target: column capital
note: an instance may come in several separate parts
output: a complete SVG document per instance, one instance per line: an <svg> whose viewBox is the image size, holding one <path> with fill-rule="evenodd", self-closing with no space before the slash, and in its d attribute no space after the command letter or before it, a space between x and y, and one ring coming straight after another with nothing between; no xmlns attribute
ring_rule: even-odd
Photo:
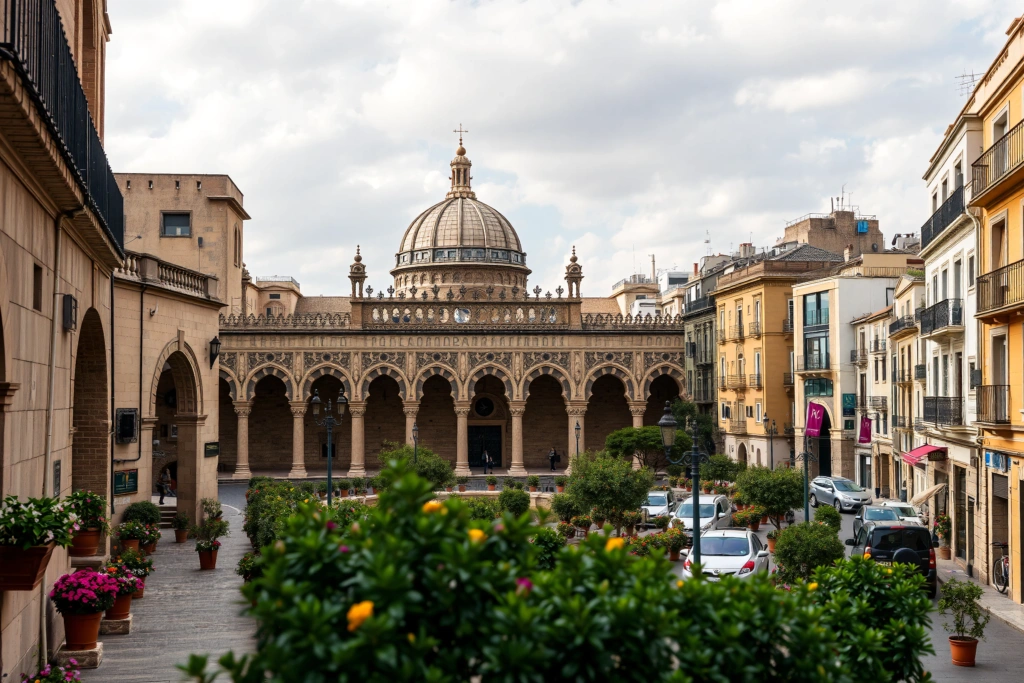
<svg viewBox="0 0 1024 683"><path fill-rule="evenodd" d="M415 418L418 413L418 405L409 405L407 404L403 406L403 411L406 417L411 418Z"/></svg>
<svg viewBox="0 0 1024 683"><path fill-rule="evenodd" d="M632 416L638 417L642 417L645 413L647 409L647 403L630 403L629 410Z"/></svg>
<svg viewBox="0 0 1024 683"><path fill-rule="evenodd" d="M524 415L526 408L525 403L517 405L518 404L514 403L509 405L509 409L511 416L516 417L520 417Z"/></svg>
<svg viewBox="0 0 1024 683"><path fill-rule="evenodd" d="M348 411L352 417L364 417L366 410L366 403L359 401L352 401L348 403Z"/></svg>
<svg viewBox="0 0 1024 683"><path fill-rule="evenodd" d="M587 409L587 404L579 404L569 403L566 407L568 415L572 416L576 416L580 417L585 416Z"/></svg>
<svg viewBox="0 0 1024 683"><path fill-rule="evenodd" d="M252 407L252 401L241 400L239 401L233 401L233 407L235 412L238 417L247 417L250 415Z"/></svg>
<svg viewBox="0 0 1024 683"><path fill-rule="evenodd" d="M305 401L294 401L290 403L290 409L294 417L300 417L304 416L307 411L308 405Z"/></svg>
<svg viewBox="0 0 1024 683"><path fill-rule="evenodd" d="M471 409L470 405L459 405L457 404L454 409L457 417L468 417Z"/></svg>

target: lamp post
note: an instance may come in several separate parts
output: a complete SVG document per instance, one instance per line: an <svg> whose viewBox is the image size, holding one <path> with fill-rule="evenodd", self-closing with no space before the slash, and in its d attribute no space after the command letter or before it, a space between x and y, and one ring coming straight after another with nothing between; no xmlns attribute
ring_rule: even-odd
<svg viewBox="0 0 1024 683"><path fill-rule="evenodd" d="M576 442L576 455L579 456L579 440L581 431L581 427L577 419L574 430Z"/></svg>
<svg viewBox="0 0 1024 683"><path fill-rule="evenodd" d="M327 431L327 498L328 508L330 508L333 495L332 472L333 449L332 438L333 428L342 424L344 409L348 402L346 396L343 384L335 404L338 416L336 419L333 414L331 402L328 398L324 419L318 419L322 402L318 395L318 390L314 392L311 403L313 409L314 421L315 425L326 427Z"/></svg>
<svg viewBox="0 0 1024 683"><path fill-rule="evenodd" d="M414 421L412 428L412 435L414 447L414 466L418 461L418 424Z"/></svg>
<svg viewBox="0 0 1024 683"><path fill-rule="evenodd" d="M796 456L796 459L803 459L803 465L804 513L804 522L810 522L809 489L809 460L818 461L817 457L809 451L808 444L808 438L805 431L804 436L804 446L803 451Z"/></svg>
<svg viewBox="0 0 1024 683"><path fill-rule="evenodd" d="M692 439L692 448L690 453L679 455L672 454L678 425L671 412L670 403L666 400L664 413L658 424L661 433L666 459L671 464L681 464L690 465L693 490L691 498L691 505L693 513L692 526L692 549L688 557L692 567L700 563L700 536L699 489L700 465L708 461L708 455L699 450L697 438L697 425L696 420L688 420Z"/></svg>
<svg viewBox="0 0 1024 683"><path fill-rule="evenodd" d="M763 417L765 428L765 432L769 439L770 461L770 469L774 470L774 459L773 450L774 438L778 433L775 420L772 419L769 426L769 418L766 412Z"/></svg>

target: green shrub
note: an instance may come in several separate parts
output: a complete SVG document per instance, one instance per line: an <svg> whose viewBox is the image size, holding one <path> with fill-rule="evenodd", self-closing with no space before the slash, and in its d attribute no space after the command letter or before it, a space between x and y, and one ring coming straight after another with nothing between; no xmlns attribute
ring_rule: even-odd
<svg viewBox="0 0 1024 683"><path fill-rule="evenodd" d="M621 527L621 511L641 509L654 482L654 475L648 468L634 469L631 461L612 457L605 454L587 452L571 459L569 480L565 491L583 511L595 510L594 518L602 517Z"/></svg>
<svg viewBox="0 0 1024 683"><path fill-rule="evenodd" d="M527 478L527 485L531 487L535 488L540 486L540 477L537 475L529 475Z"/></svg>
<svg viewBox="0 0 1024 683"><path fill-rule="evenodd" d="M248 481L248 489L257 489L268 484L274 483L275 481L272 477L264 476L253 476Z"/></svg>
<svg viewBox="0 0 1024 683"><path fill-rule="evenodd" d="M567 494L563 493L560 494L556 493L551 497L550 508L559 520L567 522L577 515L581 514L584 511L578 506L573 498Z"/></svg>
<svg viewBox="0 0 1024 683"><path fill-rule="evenodd" d="M564 475L559 475L554 477L554 482L556 486L560 486L564 487L568 481L568 477Z"/></svg>
<svg viewBox="0 0 1024 683"><path fill-rule="evenodd" d="M801 523L782 530L776 541L775 558L778 568L777 576L779 581L786 583L794 583L798 581L807 581L817 567L827 567L845 556L845 547L830 526L812 523Z"/></svg>
<svg viewBox="0 0 1024 683"><path fill-rule="evenodd" d="M801 473L797 469L783 468L772 470L766 467L756 466L746 469L738 474L736 481L738 489L746 503L761 506L774 526L780 528L787 513L801 506L803 501L803 481Z"/></svg>
<svg viewBox="0 0 1024 683"><path fill-rule="evenodd" d="M736 461L725 455L718 454L710 456L708 463L701 464L700 469L700 476L702 480L731 482L736 480L739 475L745 468L745 464Z"/></svg>
<svg viewBox="0 0 1024 683"><path fill-rule="evenodd" d="M352 482L347 479L339 479L336 483L332 481L332 485L334 486L337 491L346 492L346 493L352 489Z"/></svg>
<svg viewBox="0 0 1024 683"><path fill-rule="evenodd" d="M674 464L669 464L666 468L666 472L668 476L673 477L679 478L683 473L684 469L682 465Z"/></svg>
<svg viewBox="0 0 1024 683"><path fill-rule="evenodd" d="M492 520L499 516L501 512L497 499L488 497L476 497L467 499L467 505L469 510L470 518L474 520Z"/></svg>
<svg viewBox="0 0 1024 683"><path fill-rule="evenodd" d="M489 475L488 475L485 480L487 485L490 486L496 486L497 482L497 477Z"/></svg>
<svg viewBox="0 0 1024 683"><path fill-rule="evenodd" d="M567 539L558 531L549 527L542 527L537 530L533 539L533 545L538 550L537 563L539 569L550 569L554 568L559 551L566 545Z"/></svg>
<svg viewBox="0 0 1024 683"><path fill-rule="evenodd" d="M814 510L814 521L822 523L833 529L834 533L839 534L842 529L842 518L841 513L830 506L822 506Z"/></svg>
<svg viewBox="0 0 1024 683"><path fill-rule="evenodd" d="M298 486L298 490L302 493L308 495L314 495L316 488L314 482L306 480L300 482Z"/></svg>
<svg viewBox="0 0 1024 683"><path fill-rule="evenodd" d="M452 463L442 458L429 448L421 445L416 449L414 464L414 448L407 444L398 444L386 441L384 449L378 455L378 459L381 470L381 474L374 488L379 492L389 487L392 482L392 475L388 465L394 461L408 461L418 475L431 482L435 491L454 485L455 477Z"/></svg>
<svg viewBox="0 0 1024 683"><path fill-rule="evenodd" d="M518 488L506 488L498 495L498 503L500 510L509 512L516 517L519 517L526 514L530 508L530 497L528 493Z"/></svg>
<svg viewBox="0 0 1024 683"><path fill-rule="evenodd" d="M161 520L161 515L159 507L150 501L140 501L131 504L126 507L123 512L122 517L123 522L133 521L143 524L152 524L159 525Z"/></svg>

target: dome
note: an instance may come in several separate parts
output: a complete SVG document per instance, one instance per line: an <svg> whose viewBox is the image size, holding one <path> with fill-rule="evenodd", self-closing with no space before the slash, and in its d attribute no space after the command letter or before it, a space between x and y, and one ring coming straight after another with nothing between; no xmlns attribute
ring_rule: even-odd
<svg viewBox="0 0 1024 683"><path fill-rule="evenodd" d="M495 209L473 198L465 197L450 197L423 212L410 224L403 237L399 251L406 252L414 250L446 247L474 247L500 249L521 252L522 248L518 235L508 220Z"/></svg>

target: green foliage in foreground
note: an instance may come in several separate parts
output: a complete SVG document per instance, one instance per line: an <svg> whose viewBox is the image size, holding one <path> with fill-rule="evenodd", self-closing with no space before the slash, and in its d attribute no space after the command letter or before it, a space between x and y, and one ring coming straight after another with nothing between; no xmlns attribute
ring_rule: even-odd
<svg viewBox="0 0 1024 683"><path fill-rule="evenodd" d="M920 580L858 560L815 573L818 586L800 584L783 591L765 579L677 582L660 550L645 558L632 556L619 539L593 532L581 545L553 549L546 538L537 548L538 527L506 512L500 520L474 520L464 500L433 501L432 486L400 465L391 472L393 484L359 522L340 524L319 505L299 503L278 541L262 549L261 575L243 588L246 600L256 600L258 652L239 658L229 652L219 662L234 683L357 681L465 681L477 675L487 682L596 681L823 681L882 680L921 680L917 633L928 621L920 609L904 609L912 592L920 593ZM205 658L195 656L183 669L195 680L211 680ZM886 669L900 658L907 659L897 671ZM893 638L895 633L910 633L911 640Z"/></svg>
<svg viewBox="0 0 1024 683"><path fill-rule="evenodd" d="M778 568L777 577L780 582L792 583L808 579L818 567L829 567L845 556L845 545L840 541L831 526L820 522L797 524L783 529L777 536L775 548L775 558Z"/></svg>

